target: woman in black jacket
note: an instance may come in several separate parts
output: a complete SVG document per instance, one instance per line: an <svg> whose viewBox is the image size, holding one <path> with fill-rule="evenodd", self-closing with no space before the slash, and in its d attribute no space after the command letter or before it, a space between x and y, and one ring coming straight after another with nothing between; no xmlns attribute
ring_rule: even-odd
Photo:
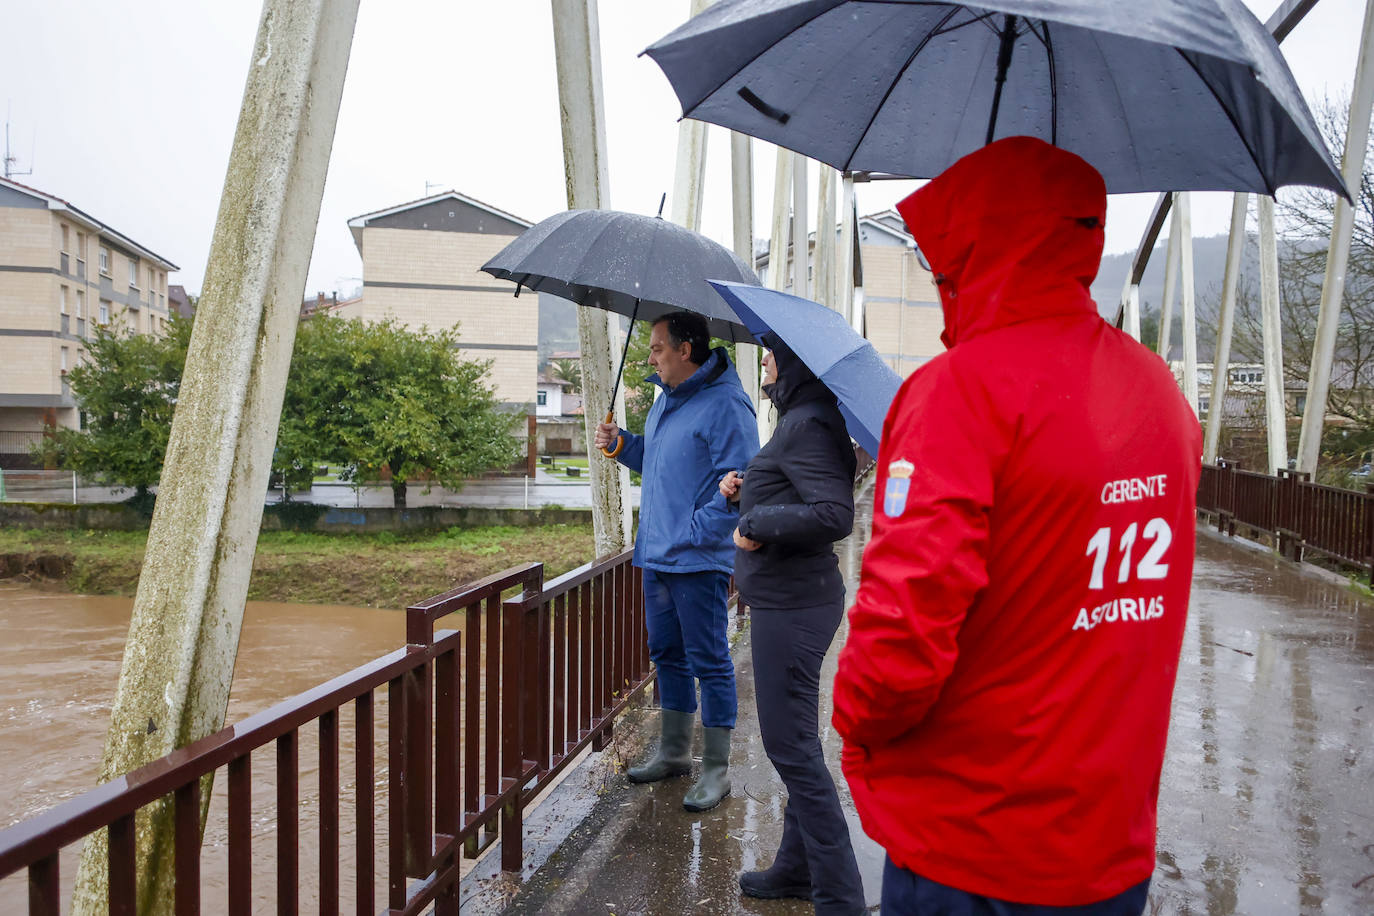
<svg viewBox="0 0 1374 916"><path fill-rule="evenodd" d="M854 516L852 492L855 464L853 449L834 396L774 334L762 339L771 352L765 357L764 391L780 416L774 435L750 462L742 479L733 471L720 482L721 494L739 506L735 578L741 600L751 608L751 645L759 721L765 750L788 790L782 840L771 868L742 875L739 882L745 895L764 898L797 897L814 900L817 913L852 914L865 911L863 888L843 812L818 737L819 676L822 663L844 613L844 585L832 544L850 534Z"/></svg>

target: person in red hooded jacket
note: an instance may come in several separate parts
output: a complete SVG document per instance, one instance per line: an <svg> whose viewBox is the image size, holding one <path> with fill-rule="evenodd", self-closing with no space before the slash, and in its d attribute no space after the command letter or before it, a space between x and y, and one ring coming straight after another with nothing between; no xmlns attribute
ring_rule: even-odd
<svg viewBox="0 0 1374 916"><path fill-rule="evenodd" d="M1199 424L1162 359L1100 318L1089 291L1102 255L1106 199L1104 180L1086 161L1036 139L1013 136L971 153L897 206L935 276L944 309L946 350L905 381L886 418L879 460L873 529L834 687L834 725L844 739L842 766L866 832L886 849L883 913L1030 913L1058 907L1087 907L1073 912L1140 914L1154 865L1157 794L1194 561L1196 492L1202 447Z"/></svg>

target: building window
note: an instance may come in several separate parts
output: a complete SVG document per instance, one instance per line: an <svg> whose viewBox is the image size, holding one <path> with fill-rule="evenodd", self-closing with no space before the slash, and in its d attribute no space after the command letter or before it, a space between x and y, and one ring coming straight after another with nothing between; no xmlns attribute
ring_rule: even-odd
<svg viewBox="0 0 1374 916"><path fill-rule="evenodd" d="M83 232L77 232L77 249L76 253L79 260L84 262L87 253L86 242L86 234Z"/></svg>
<svg viewBox="0 0 1374 916"><path fill-rule="evenodd" d="M69 252L69 228L67 224L63 223L60 227L61 239L61 250L64 254Z"/></svg>
<svg viewBox="0 0 1374 916"><path fill-rule="evenodd" d="M111 307L112 304L110 300L101 299L99 302L99 308L98 323L103 326L109 324Z"/></svg>
<svg viewBox="0 0 1374 916"><path fill-rule="evenodd" d="M547 406L547 400L548 392L542 389L537 391L537 406Z"/></svg>
<svg viewBox="0 0 1374 916"><path fill-rule="evenodd" d="M1210 404L1210 400L1206 397L1199 398L1199 414L1204 415L1208 413Z"/></svg>
<svg viewBox="0 0 1374 916"><path fill-rule="evenodd" d="M99 251L99 270L101 274L109 275L109 251L105 246L100 246Z"/></svg>
<svg viewBox="0 0 1374 916"><path fill-rule="evenodd" d="M59 300L60 314L66 315L68 312L68 303L69 287L65 285L60 285L59 290Z"/></svg>
<svg viewBox="0 0 1374 916"><path fill-rule="evenodd" d="M63 345L60 349L60 370L63 375L67 373L69 366L69 348Z"/></svg>
<svg viewBox="0 0 1374 916"><path fill-rule="evenodd" d="M128 263L129 279L129 283L130 287L138 288L138 263L133 259L129 259Z"/></svg>
<svg viewBox="0 0 1374 916"><path fill-rule="evenodd" d="M76 293L76 317L79 319L85 319L85 290L78 289Z"/></svg>

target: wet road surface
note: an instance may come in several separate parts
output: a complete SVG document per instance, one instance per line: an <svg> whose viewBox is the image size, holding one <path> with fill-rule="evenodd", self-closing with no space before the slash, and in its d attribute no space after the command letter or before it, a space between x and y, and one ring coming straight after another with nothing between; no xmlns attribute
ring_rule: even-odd
<svg viewBox="0 0 1374 916"><path fill-rule="evenodd" d="M1158 859L1147 913L1208 914L1374 914L1374 605L1331 577L1298 569L1270 555L1203 535L1199 539L1195 582L1160 797ZM541 860L504 912L562 914L791 914L812 912L809 903L743 900L737 892L737 874L770 863L780 835L783 791L759 741L746 641L736 651L741 714L732 754L733 795L715 811L692 815L679 805L689 779L630 787L621 776L605 780L587 818L553 853L534 851ZM828 729L821 738L847 810L870 905L879 901L882 852L861 833L838 768L839 738ZM464 912L498 911L473 895ZM831 678L843 629L825 665ZM822 722L829 721L828 698L822 697Z"/></svg>

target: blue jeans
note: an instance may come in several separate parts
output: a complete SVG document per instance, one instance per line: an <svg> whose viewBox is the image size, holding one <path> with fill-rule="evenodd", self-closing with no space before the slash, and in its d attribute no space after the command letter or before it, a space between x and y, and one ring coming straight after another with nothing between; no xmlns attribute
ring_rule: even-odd
<svg viewBox="0 0 1374 916"><path fill-rule="evenodd" d="M665 573L644 569L643 578L649 651L657 670L661 707L692 714L697 706L695 679L700 682L703 727L735 727L737 706L733 664L727 636L728 574L721 572Z"/></svg>
<svg viewBox="0 0 1374 916"><path fill-rule="evenodd" d="M884 916L1140 916L1146 907L1150 878L1110 898L1091 904L1071 906L1050 906L1016 903L980 896L938 883L898 866L888 857L884 866L881 911Z"/></svg>

